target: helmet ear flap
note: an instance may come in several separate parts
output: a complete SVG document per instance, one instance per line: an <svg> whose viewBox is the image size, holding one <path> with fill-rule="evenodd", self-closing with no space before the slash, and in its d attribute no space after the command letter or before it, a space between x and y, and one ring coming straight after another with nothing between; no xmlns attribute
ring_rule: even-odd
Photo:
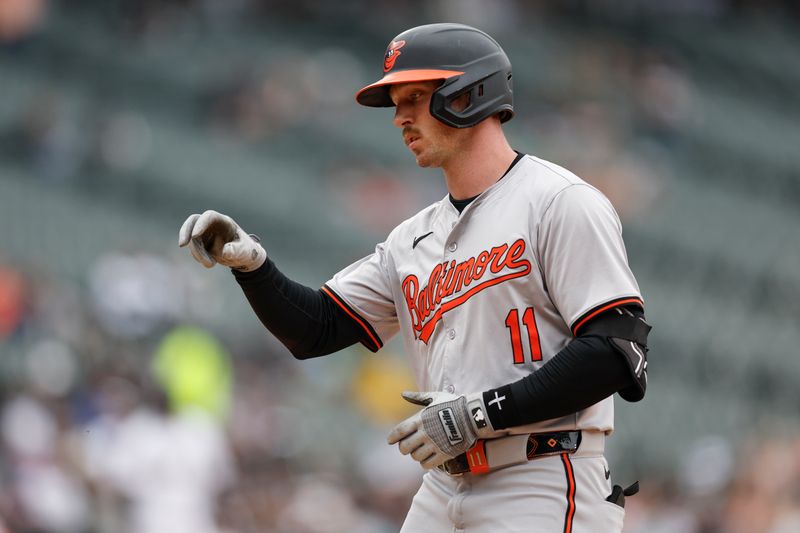
<svg viewBox="0 0 800 533"><path fill-rule="evenodd" d="M476 69L447 80L431 96L430 111L431 115L447 125L456 128L465 128L474 126L490 116L499 114L502 123L513 117L513 97L511 85L511 70L500 69L494 71L488 75L474 74L481 69ZM452 103L464 94L469 94L469 102L466 108L459 110L453 108Z"/></svg>

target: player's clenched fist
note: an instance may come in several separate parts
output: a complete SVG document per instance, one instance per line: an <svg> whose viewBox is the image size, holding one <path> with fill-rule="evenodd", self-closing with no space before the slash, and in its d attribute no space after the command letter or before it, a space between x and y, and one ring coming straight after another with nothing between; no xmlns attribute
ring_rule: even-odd
<svg viewBox="0 0 800 533"><path fill-rule="evenodd" d="M207 268L211 268L217 263L240 271L249 272L258 268L266 261L266 253L255 236L246 233L229 217L212 210L208 210L201 214L192 214L184 223L179 232L179 247L187 246L195 259Z"/></svg>
<svg viewBox="0 0 800 533"><path fill-rule="evenodd" d="M488 423L480 393L468 397L439 392L402 392L403 398L412 403L426 407L396 426L391 432L387 440L390 445L397 443L401 454L410 455L425 468L432 468L438 466L470 449L478 439L499 436Z"/></svg>

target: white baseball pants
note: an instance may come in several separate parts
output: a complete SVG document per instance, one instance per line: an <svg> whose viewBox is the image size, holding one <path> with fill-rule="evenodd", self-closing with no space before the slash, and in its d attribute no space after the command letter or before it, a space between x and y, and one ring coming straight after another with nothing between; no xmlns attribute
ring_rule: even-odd
<svg viewBox="0 0 800 533"><path fill-rule="evenodd" d="M584 431L579 449L572 455L564 454L537 458L526 463L502 469L482 475L468 474L458 477L452 477L437 469L426 472L400 533L621 533L625 509L606 500L612 489L611 480L607 478L608 464L603 454L605 437L602 433Z"/></svg>

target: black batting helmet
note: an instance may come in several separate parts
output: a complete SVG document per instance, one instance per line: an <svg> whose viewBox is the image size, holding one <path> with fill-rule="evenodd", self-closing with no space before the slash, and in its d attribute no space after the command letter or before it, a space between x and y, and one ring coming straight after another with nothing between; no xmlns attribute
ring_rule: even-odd
<svg viewBox="0 0 800 533"><path fill-rule="evenodd" d="M393 84L434 80L444 80L431 97L430 114L450 127L463 128L473 126L490 116L498 114L502 123L513 118L512 71L510 61L498 43L486 33L466 25L450 23L440 23L415 27L401 33L390 42L383 60L384 77L362 89L356 95L357 102L365 106L378 107L390 107L394 105L389 96L389 87ZM468 92L470 96L469 105L461 111L454 110L450 105L455 99Z"/></svg>

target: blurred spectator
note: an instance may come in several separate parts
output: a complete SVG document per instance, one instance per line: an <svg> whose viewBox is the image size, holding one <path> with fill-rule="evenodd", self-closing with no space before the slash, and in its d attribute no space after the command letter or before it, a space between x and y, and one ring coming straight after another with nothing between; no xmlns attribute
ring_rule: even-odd
<svg viewBox="0 0 800 533"><path fill-rule="evenodd" d="M219 423L200 409L168 414L139 399L141 393L133 383L117 378L109 378L101 384L99 403L100 415L87 426L83 437L84 457L87 475L103 491L110 491L130 501L130 518L122 518L130 533L161 533L168 531L179 533L219 533L215 511L220 493L234 482L234 469L227 443Z"/></svg>
<svg viewBox="0 0 800 533"><path fill-rule="evenodd" d="M23 278L21 274L15 270L7 266L0 264L0 341L14 333L21 326L24 316L26 303L25 296L25 286Z"/></svg>
<svg viewBox="0 0 800 533"><path fill-rule="evenodd" d="M46 11L47 4L47 0L0 0L0 43L5 42L14 42L22 39L36 29Z"/></svg>
<svg viewBox="0 0 800 533"><path fill-rule="evenodd" d="M47 397L59 399L67 397L75 385L79 371L78 362L70 346L60 340L42 339L33 343L25 358L27 379L32 391Z"/></svg>
<svg viewBox="0 0 800 533"><path fill-rule="evenodd" d="M64 455L63 443L60 439L58 421L43 403L31 396L24 394L15 397L4 404L1 412L2 434L10 484L15 505L9 509L13 514L7 516L13 529L26 530L34 528L61 533L79 533L88 526L90 505L89 494Z"/></svg>
<svg viewBox="0 0 800 533"><path fill-rule="evenodd" d="M229 357L217 340L210 334L198 328L179 327L169 331L158 347L152 366L152 371L161 388L166 392L170 408L175 413L198 411L210 417L222 420L227 414L230 403L230 393L232 386L232 378Z"/></svg>
<svg viewBox="0 0 800 533"><path fill-rule="evenodd" d="M98 259L89 275L89 283L97 318L109 333L122 337L139 337L152 333L166 320L178 319L185 308L181 290L182 284L173 266L161 257L149 254L131 254L116 252L110 252Z"/></svg>

